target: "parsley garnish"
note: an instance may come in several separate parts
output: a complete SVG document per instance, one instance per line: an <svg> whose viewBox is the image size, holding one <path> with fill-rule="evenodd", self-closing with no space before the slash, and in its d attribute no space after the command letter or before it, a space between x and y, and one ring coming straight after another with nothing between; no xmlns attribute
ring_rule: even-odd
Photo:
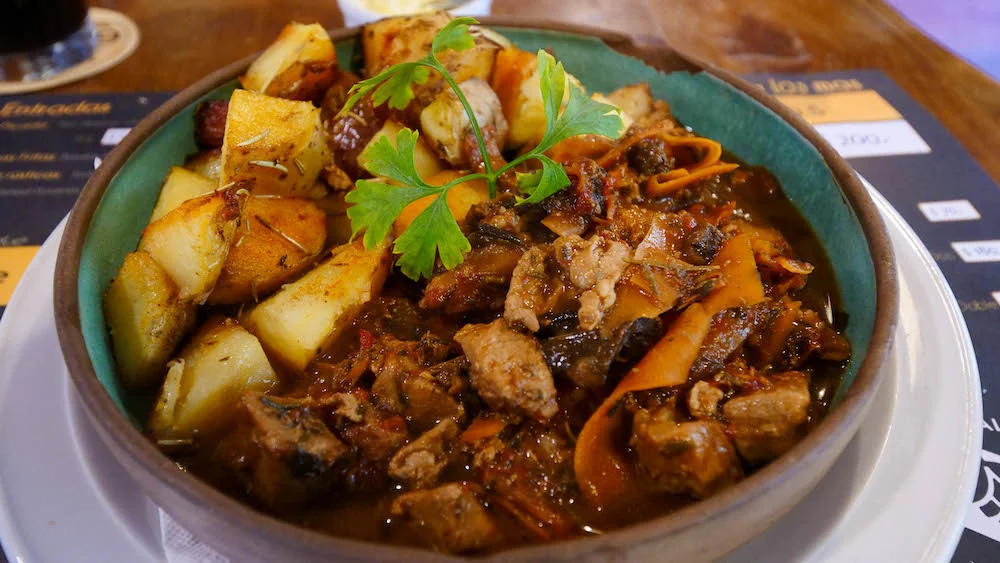
<svg viewBox="0 0 1000 563"><path fill-rule="evenodd" d="M567 84L564 67L545 51L539 51L537 57L541 92L546 118L546 131L538 145L497 170L493 170L479 124L466 97L437 55L446 50L462 51L475 46L468 26L479 22L473 18L463 17L451 21L437 33L427 56L416 61L400 63L354 85L341 113L347 112L363 97L370 94L374 105L386 103L393 109L404 109L414 99L413 84L425 84L432 70L440 74L456 94L468 117L482 157L484 171L467 175L440 186L429 185L418 176L414 163L414 151L418 133L405 127L397 134L395 147L386 137L380 138L364 151L365 168L374 175L387 178L400 185L392 185L376 180L358 180L355 189L345 198L353 205L347 210L354 235L365 229L363 240L366 248L372 248L385 239L395 220L407 205L425 196L436 195L435 199L395 241L393 252L400 255L398 263L404 275L414 280L432 275L436 256L448 270L459 264L471 246L447 205L447 193L453 186L479 178L488 182L490 198L496 197L498 177L522 163L534 159L541 167L534 172L518 174L518 189L525 196L518 204L537 203L569 185L570 181L562 166L542 153L564 139L581 134L596 134L615 138L621 133L624 125L617 108L591 99L577 86L570 84L568 101L560 114Z"/></svg>

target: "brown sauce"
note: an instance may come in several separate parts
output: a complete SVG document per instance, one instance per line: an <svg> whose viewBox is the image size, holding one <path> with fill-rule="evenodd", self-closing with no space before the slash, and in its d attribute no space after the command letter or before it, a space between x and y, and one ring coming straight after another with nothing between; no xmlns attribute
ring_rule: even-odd
<svg viewBox="0 0 1000 563"><path fill-rule="evenodd" d="M458 328L470 322L487 323L501 315L503 310L452 316L418 307L422 286L397 274L391 276L380 299L369 303L348 330L303 374L287 375L273 395L298 397L327 383L328 367L357 354L365 333L378 337L389 333L401 340L418 340L427 332L449 342ZM778 228L791 245L797 258L816 266L806 285L792 294L805 308L823 312L829 299L833 311L839 310L839 292L828 260L815 234L769 173L760 168L748 167L718 183L706 183L705 188L719 201L735 201L740 212L754 224ZM420 530L397 523L389 508L404 486L387 481L383 490L346 493L334 490L310 501L307 506L279 514L287 520L335 535L369 541L411 545L426 545ZM601 533L666 514L698 500L689 495L660 493L649 478L641 473L637 492L596 509L569 482L565 493L550 499L579 526L575 535ZM220 447L202 447L191 455L180 455L177 460L190 470L221 489L252 504L260 505L245 483L227 469L251 447L247 420L237 420L234 433ZM812 401L808 427L818 422L823 416L841 378L844 366L843 362L815 362L809 365ZM503 510L487 502L487 510L493 514L510 546L541 540ZM440 482L476 482L479 478L468 455L458 455L446 468ZM570 443L582 424L564 410L549 423ZM564 380L558 382L560 397L573 393L577 389ZM662 393L660 399L683 395L690 386L684 386ZM622 369L614 368L605 391L610 391ZM599 393L589 402L594 408L599 402ZM557 477L572 480L572 475Z"/></svg>

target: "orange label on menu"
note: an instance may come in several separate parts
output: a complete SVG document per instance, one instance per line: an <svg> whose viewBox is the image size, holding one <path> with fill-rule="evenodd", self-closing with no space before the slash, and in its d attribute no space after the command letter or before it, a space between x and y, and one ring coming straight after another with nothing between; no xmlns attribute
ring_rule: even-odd
<svg viewBox="0 0 1000 563"><path fill-rule="evenodd" d="M831 123L900 120L902 115L874 90L855 91L824 94L782 94L775 97L797 112L813 125Z"/></svg>
<svg viewBox="0 0 1000 563"><path fill-rule="evenodd" d="M0 247L0 306L6 306L9 302L15 287L23 275L28 265L39 249L39 246L17 246L13 247Z"/></svg>

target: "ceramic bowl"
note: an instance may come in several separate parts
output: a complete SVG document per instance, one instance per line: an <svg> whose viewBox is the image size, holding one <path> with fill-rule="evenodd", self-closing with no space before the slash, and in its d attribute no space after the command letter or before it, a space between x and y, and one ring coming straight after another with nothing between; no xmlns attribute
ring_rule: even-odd
<svg viewBox="0 0 1000 563"><path fill-rule="evenodd" d="M852 380L822 423L789 452L731 489L671 514L599 536L514 548L484 558L489 560L548 561L615 560L696 561L717 558L760 533L799 502L826 473L860 425L880 381L896 319L897 303L895 269L886 231L873 203L853 171L807 123L755 86L661 44L638 44L626 36L583 27L489 18L483 24L494 26L526 51L549 47L590 91L607 91L629 83L649 81L656 97L668 100L676 116L700 133L717 140L747 163L765 166L776 175L788 196L810 222L831 259L849 320L846 331L854 350L847 377ZM74 385L90 418L111 451L149 497L197 537L235 561L431 561L443 557L429 551L362 542L329 536L278 520L234 500L183 471L143 436L141 427L149 408L148 398L129 396L118 384L101 306L101 297L127 252L134 250L156 200L161 181L169 169L194 151L192 112L200 100L228 97L253 56L221 69L178 94L144 120L111 152L86 186L71 215L60 248L55 279L55 309L59 336ZM342 65L359 61L359 29L333 31Z"/></svg>

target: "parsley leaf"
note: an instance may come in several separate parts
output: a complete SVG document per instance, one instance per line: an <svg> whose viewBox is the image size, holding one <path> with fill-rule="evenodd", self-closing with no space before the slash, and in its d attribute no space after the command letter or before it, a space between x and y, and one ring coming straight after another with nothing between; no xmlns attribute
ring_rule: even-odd
<svg viewBox="0 0 1000 563"><path fill-rule="evenodd" d="M547 121L547 130L539 144L532 152L541 154L564 139L583 134L593 134L616 138L624 131L624 123L620 115L620 109L597 101L585 95L580 88L570 82L569 87L569 101L555 122ZM557 103L546 97L546 89L543 85L542 92L546 110L547 120L551 119L549 115L550 107ZM540 51L539 58L552 56ZM561 71L561 63L553 65ZM553 78L563 73L553 72ZM555 91L557 87L552 85L550 93Z"/></svg>
<svg viewBox="0 0 1000 563"><path fill-rule="evenodd" d="M459 227L447 204L446 189L422 212L414 220L410 226L395 242L394 253L401 255L397 262L403 274L415 280L432 275L435 262L435 257L438 253L445 268L451 269L463 261L463 253L471 250L471 245Z"/></svg>
<svg viewBox="0 0 1000 563"><path fill-rule="evenodd" d="M401 63L391 66L375 76L358 82L350 90L348 99L337 116L342 116L366 95L371 94L373 103L376 107L388 101L392 109L403 109L414 99L413 84L425 84L429 78L431 68L450 78L447 71L437 58L436 54L446 50L464 51L475 46L475 40L469 32L469 25L479 23L472 17L463 17L454 19L444 26L434 37L430 53L419 60Z"/></svg>
<svg viewBox="0 0 1000 563"><path fill-rule="evenodd" d="M405 186L410 186L439 189L424 182L418 174L414 160L415 149L419 133L408 128L403 128L396 134L395 145L384 135L380 136L363 151L359 158L365 168L373 175L386 177Z"/></svg>
<svg viewBox="0 0 1000 563"><path fill-rule="evenodd" d="M613 106L598 102L588 97L575 84L569 83L569 99L561 113L560 109L565 98L566 74L562 64L544 50L539 50L537 58L541 92L546 119L546 130L540 143L521 159L526 160L533 159L542 163L542 168L528 176L519 176L519 190L530 195L517 203L521 204L536 203L550 196L570 184L569 179L562 167L543 154L547 150L564 139L581 134L596 134L616 138L620 135L624 127L619 110Z"/></svg>
<svg viewBox="0 0 1000 563"><path fill-rule="evenodd" d="M405 207L414 201L433 192L421 187L398 186L379 181L367 180L358 180L354 189L346 195L346 201L353 204L346 211L352 226L352 238L364 229L365 233L363 240L365 247L370 249L381 243L387 236L395 220Z"/></svg>
<svg viewBox="0 0 1000 563"><path fill-rule="evenodd" d="M570 181L563 167L543 153L561 140L580 134L594 134L617 137L624 127L617 108L589 99L578 86L569 83L569 95L565 105L567 82L564 67L547 53L539 50L537 60L542 97L546 118L546 129L540 144L496 171L491 168L482 134L471 106L453 77L435 55L448 50L461 51L474 47L475 39L469 32L469 26L478 23L474 18L457 18L446 25L434 36L429 53L421 59L394 65L352 87L348 100L338 115L343 115L365 96L370 95L374 105L388 104L391 108L404 109L414 98L413 84L426 84L432 70L438 72L457 95L468 116L484 160L484 172L467 175L440 186L430 185L420 178L413 160L419 133L405 128L399 131L394 143L384 136L371 143L359 157L359 161L370 173L392 181L358 180L355 188L345 199L353 205L347 210L354 236L364 230L364 245L373 248L387 237L393 224L406 207L419 199L434 196L430 203L395 241L393 252L400 255L397 262L403 274L413 279L431 276L438 256L445 268L450 269L461 263L471 247L448 206L447 195L452 187L475 178L487 180L491 197L495 197L497 177L527 160L537 160L542 167L532 173L517 173L519 191L527 196L518 203L537 203L569 185Z"/></svg>
<svg viewBox="0 0 1000 563"><path fill-rule="evenodd" d="M375 76L355 83L349 90L349 96L344 105L335 117L340 118L354 107L362 98L370 93L393 75L396 71L396 67L389 67L384 70Z"/></svg>
<svg viewBox="0 0 1000 563"><path fill-rule="evenodd" d="M562 62L556 62L553 56L543 50L539 50L537 54L537 62L540 79L540 87L546 119L546 131L544 137L550 136L557 121L565 94L566 77Z"/></svg>
<svg viewBox="0 0 1000 563"><path fill-rule="evenodd" d="M404 109L414 99L413 84L422 84L428 81L430 70L418 63L402 63L393 74L372 93L372 103L377 106L388 100L390 107L394 109Z"/></svg>
<svg viewBox="0 0 1000 563"><path fill-rule="evenodd" d="M368 171L378 176L383 176L401 185L395 185L373 180L358 180L355 188L346 197L346 201L353 204L348 211L354 237L365 228L364 245L371 249L385 239L397 218L408 205L424 197L436 195L430 205L416 217L407 229L395 242L394 253L401 254L398 263L403 273L414 280L432 275L437 254L446 268L451 269L463 260L463 253L471 249L470 244L460 229L447 204L447 193L455 183L438 186L429 185L419 177L414 162L414 152L419 133L403 127L397 134L395 147L387 137L381 136L363 152L360 159Z"/></svg>
<svg viewBox="0 0 1000 563"><path fill-rule="evenodd" d="M462 51L473 47L475 43L474 39L469 32L469 25L479 23L476 19L469 17L460 17L451 21L442 28L435 36L432 43L431 53L436 54L449 49L457 51Z"/></svg>
<svg viewBox="0 0 1000 563"><path fill-rule="evenodd" d="M570 181L563 167L545 155L539 155L533 158L542 163L542 169L526 174L518 174L518 187L521 192L530 196L518 202L520 204L537 203L550 196L569 185Z"/></svg>

